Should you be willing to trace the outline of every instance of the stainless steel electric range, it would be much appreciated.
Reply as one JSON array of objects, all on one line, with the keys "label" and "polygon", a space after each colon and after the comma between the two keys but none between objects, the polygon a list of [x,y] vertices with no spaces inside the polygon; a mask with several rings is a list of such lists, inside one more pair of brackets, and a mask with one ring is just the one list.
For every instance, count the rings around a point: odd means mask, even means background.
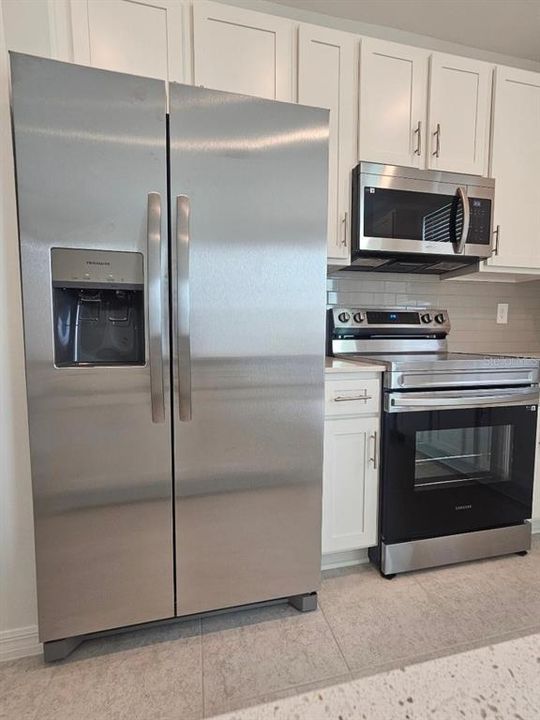
[{"label": "stainless steel electric range", "polygon": [[334,308],[328,311],[328,338],[330,354],[353,361],[374,360],[384,364],[381,470],[378,547],[370,549],[370,557],[386,578],[405,571],[510,553],[525,553],[530,547],[532,501],[538,403],[539,361],[534,359],[449,352],[446,343],[451,324],[446,310]]}]

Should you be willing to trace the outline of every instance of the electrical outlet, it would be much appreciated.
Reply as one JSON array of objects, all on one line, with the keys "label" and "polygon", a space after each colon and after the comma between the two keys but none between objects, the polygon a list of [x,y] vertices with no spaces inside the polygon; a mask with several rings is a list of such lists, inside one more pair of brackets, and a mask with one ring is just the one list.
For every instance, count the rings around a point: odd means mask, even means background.
[{"label": "electrical outlet", "polygon": [[499,303],[497,306],[497,316],[496,320],[497,324],[508,324],[508,313],[509,305],[506,303]]}]

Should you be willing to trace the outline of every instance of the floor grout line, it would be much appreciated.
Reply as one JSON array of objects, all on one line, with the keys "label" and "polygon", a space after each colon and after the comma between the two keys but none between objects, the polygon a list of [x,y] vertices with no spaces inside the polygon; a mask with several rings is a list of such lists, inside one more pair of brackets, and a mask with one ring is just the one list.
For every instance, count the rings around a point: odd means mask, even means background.
[{"label": "floor grout line", "polygon": [[319,608],[324,619],[335,642],[349,672],[352,671],[344,653],[344,651],[340,643],[337,638],[333,628],[324,611],[323,606],[319,599]]},{"label": "floor grout line", "polygon": [[200,639],[201,668],[201,698],[202,714],[202,718],[206,718],[205,686],[204,669],[204,658],[203,635],[203,619],[199,617]]}]

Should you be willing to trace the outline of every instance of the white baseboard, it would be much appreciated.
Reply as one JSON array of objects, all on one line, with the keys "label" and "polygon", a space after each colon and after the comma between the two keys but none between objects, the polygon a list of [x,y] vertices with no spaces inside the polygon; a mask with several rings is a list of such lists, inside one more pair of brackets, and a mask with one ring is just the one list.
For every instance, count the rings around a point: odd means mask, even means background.
[{"label": "white baseboard", "polygon": [[369,561],[367,548],[363,549],[355,549],[353,550],[322,554],[321,568],[323,571],[333,569],[368,563]]},{"label": "white baseboard", "polygon": [[531,520],[531,529],[532,533],[540,533],[540,518],[536,518]]},{"label": "white baseboard", "polygon": [[28,656],[37,655],[42,652],[42,645],[39,641],[37,626],[29,626],[0,632],[0,662],[17,659]]}]

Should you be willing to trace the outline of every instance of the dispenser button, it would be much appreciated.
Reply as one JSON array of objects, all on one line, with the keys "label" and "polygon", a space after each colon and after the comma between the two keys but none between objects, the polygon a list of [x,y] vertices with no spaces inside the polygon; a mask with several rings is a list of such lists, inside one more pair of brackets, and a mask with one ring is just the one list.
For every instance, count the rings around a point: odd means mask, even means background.
[{"label": "dispenser button", "polygon": [[90,273],[84,273],[84,279],[90,279],[91,277]]}]

